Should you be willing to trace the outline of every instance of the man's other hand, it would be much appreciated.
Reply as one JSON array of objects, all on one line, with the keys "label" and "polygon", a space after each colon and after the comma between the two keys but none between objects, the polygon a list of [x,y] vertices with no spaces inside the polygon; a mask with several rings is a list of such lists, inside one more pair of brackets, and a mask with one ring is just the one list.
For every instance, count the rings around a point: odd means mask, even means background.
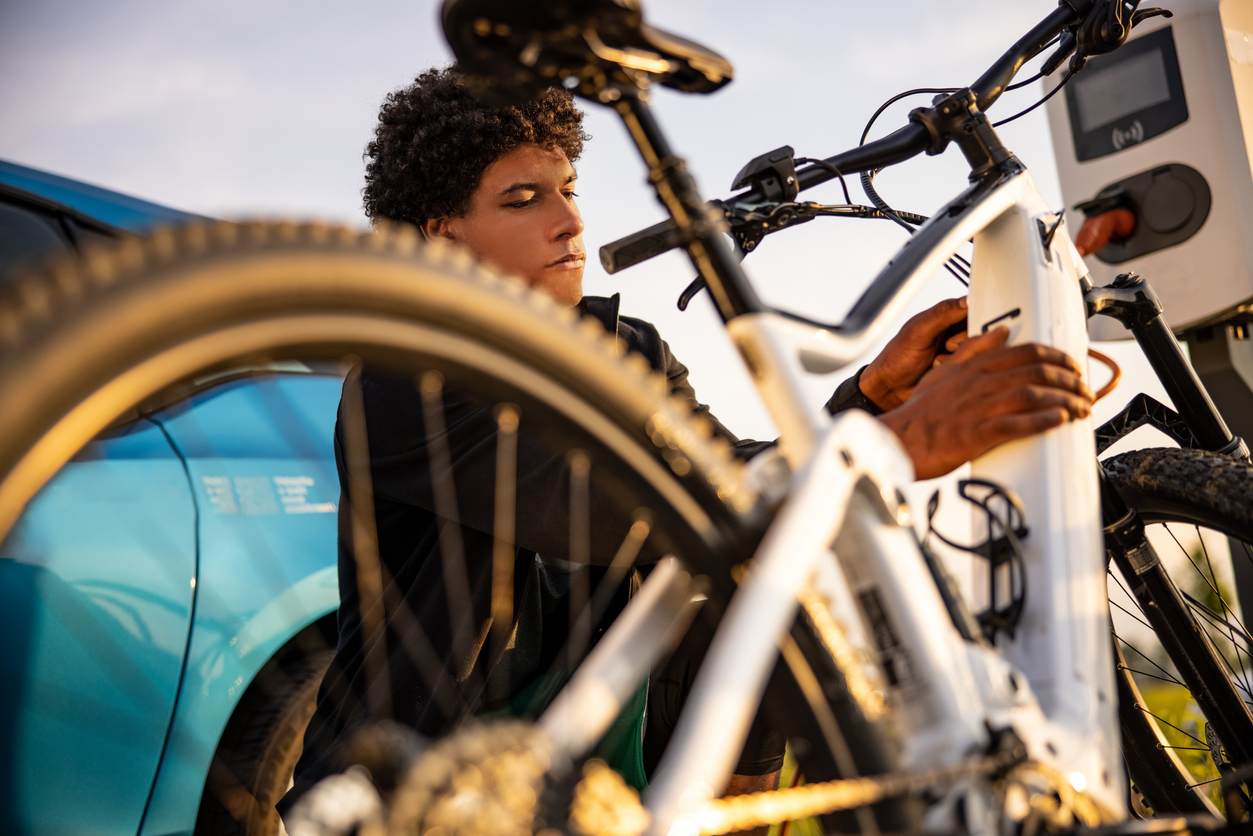
[{"label": "man's other hand", "polygon": [[945,331],[967,316],[967,299],[963,298],[946,300],[911,318],[861,374],[859,386],[864,395],[883,410],[890,410],[900,406],[908,400],[922,377],[936,365],[938,358],[945,357],[942,352],[953,352],[968,338],[963,333],[949,338],[943,346],[941,340]]},{"label": "man's other hand", "polygon": [[1006,442],[1043,432],[1090,413],[1093,397],[1083,381],[1079,364],[1064,352],[1045,345],[1027,344],[1005,348],[1009,329],[1002,327],[964,341],[950,359],[921,376],[911,398],[902,406],[879,416],[905,444],[919,479],[938,477]]}]

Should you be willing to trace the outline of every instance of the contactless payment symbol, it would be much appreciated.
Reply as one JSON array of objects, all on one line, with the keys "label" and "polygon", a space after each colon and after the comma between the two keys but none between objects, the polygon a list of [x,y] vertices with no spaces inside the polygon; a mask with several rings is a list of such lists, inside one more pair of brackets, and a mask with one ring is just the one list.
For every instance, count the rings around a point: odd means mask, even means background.
[{"label": "contactless payment symbol", "polygon": [[1122,130],[1116,127],[1113,129],[1111,137],[1113,146],[1117,150],[1121,150],[1125,147],[1143,141],[1144,137],[1144,129],[1142,124],[1139,120],[1135,120],[1126,130]]}]

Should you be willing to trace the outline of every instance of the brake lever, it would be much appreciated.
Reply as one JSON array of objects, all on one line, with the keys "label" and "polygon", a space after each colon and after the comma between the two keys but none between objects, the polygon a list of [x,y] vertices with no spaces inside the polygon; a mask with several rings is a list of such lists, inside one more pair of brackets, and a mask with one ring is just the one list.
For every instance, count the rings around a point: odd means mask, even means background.
[{"label": "brake lever", "polygon": [[[761,204],[750,209],[726,208],[732,238],[736,244],[736,252],[741,260],[750,252],[754,251],[765,235],[823,216],[882,219],[890,216],[875,207],[843,204],[830,206],[809,202],[795,202],[785,201],[772,204]],[[681,293],[677,303],[679,311],[685,311],[693,298],[707,287],[704,279],[698,276]],[[927,216],[895,209],[894,215],[909,224],[920,225],[928,220]]]},{"label": "brake lever", "polygon": [[1142,16],[1137,9],[1141,0],[1100,0],[1077,29],[1076,36],[1075,54],[1071,61],[1069,73],[1071,77],[1080,70],[1091,57],[1112,52],[1124,44],[1135,24],[1141,20],[1160,14],[1171,16],[1170,12],[1163,9],[1145,9]]},{"label": "brake lever", "polygon": [[[789,198],[783,201],[764,204],[748,209],[724,207],[736,253],[741,260],[758,245],[765,235],[796,223],[812,220],[815,214],[810,204],[796,204]],[[691,302],[707,285],[703,277],[698,276],[682,291],[676,304],[680,311],[685,311]],[[748,165],[746,171],[754,164],[771,155],[764,155]],[[743,172],[733,188],[741,187]],[[791,158],[791,149],[786,147],[789,162]],[[794,174],[791,179],[795,182]]]},{"label": "brake lever", "polygon": [[707,286],[704,278],[699,276],[687,286],[681,294],[678,300],[677,304],[679,311],[685,311],[692,300],[700,291],[705,289]]},{"label": "brake lever", "polygon": [[1138,10],[1133,14],[1131,21],[1132,28],[1138,25],[1145,20],[1153,17],[1160,16],[1167,18],[1173,18],[1173,12],[1167,9],[1156,7],[1146,9]]}]

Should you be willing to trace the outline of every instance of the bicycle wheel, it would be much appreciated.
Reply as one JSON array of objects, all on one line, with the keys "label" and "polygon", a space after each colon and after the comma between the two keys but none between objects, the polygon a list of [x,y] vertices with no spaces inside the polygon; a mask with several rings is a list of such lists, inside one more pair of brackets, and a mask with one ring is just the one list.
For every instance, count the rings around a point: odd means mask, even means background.
[{"label": "bicycle wheel", "polygon": [[1223,681],[1204,680],[1206,691],[1234,687],[1237,708],[1217,708],[1213,697],[1189,689],[1180,670],[1200,668],[1194,659],[1171,658],[1157,640],[1145,606],[1130,593],[1132,581],[1110,568],[1110,596],[1118,655],[1121,723],[1128,771],[1146,806],[1154,812],[1203,812],[1226,807],[1219,789],[1221,774],[1253,764],[1253,717],[1253,641],[1246,626],[1248,615],[1240,612],[1232,584],[1232,561],[1253,562],[1253,465],[1199,450],[1147,449],[1115,456],[1101,463],[1112,484],[1146,524],[1146,531],[1179,595],[1157,593],[1146,607],[1156,609],[1174,630],[1197,631],[1207,639]]},{"label": "bicycle wheel", "polygon": [[[157,232],[152,239],[91,252],[83,262],[62,261],[22,281],[0,303],[0,392],[22,393],[0,401],[0,538],[11,527],[25,503],[80,447],[125,413],[170,403],[180,396],[180,382],[237,367],[266,368],[287,361],[353,363],[407,377],[439,406],[448,391],[490,408],[508,405],[515,423],[530,428],[551,454],[585,475],[579,484],[648,523],[646,537],[652,552],[675,555],[710,580],[708,610],[715,614],[734,588],[729,568],[749,555],[768,518],[728,448],[686,404],[670,397],[667,382],[638,355],[620,358],[621,346],[601,325],[474,264],[461,252],[424,244],[406,227],[368,235],[319,225],[221,224]],[[858,771],[868,775],[891,768],[892,751],[849,700],[834,704],[841,727],[855,731]],[[806,743],[811,778],[829,777],[821,724],[791,707],[778,718],[787,736]],[[834,693],[844,693],[837,666],[820,664],[810,674]],[[568,476],[570,513],[590,505]],[[800,693],[784,665],[773,692]],[[812,635],[812,626],[801,616],[795,630]],[[586,536],[594,521],[584,515],[579,530]]]}]

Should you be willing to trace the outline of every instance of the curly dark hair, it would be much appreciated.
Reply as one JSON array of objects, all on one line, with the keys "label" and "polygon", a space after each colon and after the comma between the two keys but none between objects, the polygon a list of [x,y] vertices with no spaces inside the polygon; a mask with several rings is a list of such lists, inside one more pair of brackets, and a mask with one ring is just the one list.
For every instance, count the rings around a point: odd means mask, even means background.
[{"label": "curly dark hair", "polygon": [[468,91],[456,65],[422,72],[411,85],[388,95],[381,109],[374,139],[367,146],[365,154],[367,161],[364,206],[367,217],[420,224],[431,218],[462,216],[487,167],[516,147],[530,142],[549,149],[560,148],[571,162],[577,160],[589,135],[582,130],[583,113],[575,107],[570,92],[552,89],[538,99],[519,106],[491,108],[480,103]]}]

